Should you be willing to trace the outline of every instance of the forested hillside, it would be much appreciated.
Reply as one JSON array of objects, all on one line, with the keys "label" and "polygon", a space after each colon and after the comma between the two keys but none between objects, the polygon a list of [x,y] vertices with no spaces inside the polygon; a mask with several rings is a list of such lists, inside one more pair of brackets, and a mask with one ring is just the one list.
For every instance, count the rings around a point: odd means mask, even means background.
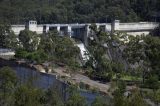
[{"label": "forested hillside", "polygon": [[39,24],[40,23],[75,23],[80,22],[78,23],[91,22],[111,22],[111,20],[115,19],[119,19],[123,22],[140,21],[160,21],[160,0],[0,0],[0,21],[4,22],[4,20],[12,24],[21,24],[28,20],[37,20]]}]

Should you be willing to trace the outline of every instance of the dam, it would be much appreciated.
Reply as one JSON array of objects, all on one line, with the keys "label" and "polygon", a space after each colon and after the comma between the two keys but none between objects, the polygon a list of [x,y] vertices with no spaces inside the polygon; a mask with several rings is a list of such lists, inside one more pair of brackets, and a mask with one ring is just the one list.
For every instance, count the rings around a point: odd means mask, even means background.
[{"label": "dam", "polygon": [[[75,37],[83,40],[87,37],[88,37],[90,32],[90,28],[89,28],[92,24],[92,23],[88,23],[78,24],[79,23],[73,24],[37,24],[37,22],[35,21],[30,21],[25,25],[11,25],[11,28],[16,35],[18,35],[20,32],[21,31],[25,29],[29,29],[30,31],[34,31],[38,34],[47,33],[49,31],[54,30],[58,31],[60,35],[65,36],[63,35],[67,35],[71,37]],[[148,33],[159,25],[159,24],[155,22],[141,22],[125,23],[121,23],[120,20],[116,20],[111,23],[93,23],[94,24],[95,24],[97,28],[101,29],[102,31],[109,32],[117,31],[120,32],[126,32],[128,34],[133,35],[137,35],[146,34],[144,35],[150,34]]]}]

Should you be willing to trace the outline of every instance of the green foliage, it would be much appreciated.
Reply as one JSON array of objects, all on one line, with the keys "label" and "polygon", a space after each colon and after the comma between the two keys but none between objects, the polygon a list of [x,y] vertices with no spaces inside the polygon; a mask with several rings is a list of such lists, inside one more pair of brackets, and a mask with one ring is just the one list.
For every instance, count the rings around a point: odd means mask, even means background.
[{"label": "green foliage", "polygon": [[79,66],[77,62],[77,57],[78,57],[80,52],[79,48],[74,45],[72,40],[70,39],[72,38],[66,37],[68,36],[64,37],[58,36],[58,33],[56,32],[50,32],[45,35],[42,35],[41,37],[41,41],[39,47],[41,49],[45,50],[49,56],[54,58],[56,60],[62,63],[66,64],[72,68],[74,70],[77,68],[75,67],[79,67]]},{"label": "green foliage", "polygon": [[0,23],[0,47],[3,48],[10,48],[15,49],[17,46],[18,42],[16,38],[17,38],[15,34],[14,34],[12,30],[11,32],[11,28],[9,24],[5,23]]},{"label": "green foliage", "polygon": [[123,81],[118,81],[117,84],[118,88],[120,93],[123,94],[125,92],[126,88],[126,83]]},{"label": "green foliage", "polygon": [[157,75],[150,75],[148,79],[146,80],[145,85],[150,88],[152,89],[156,89],[155,90],[160,88],[159,80]]},{"label": "green foliage", "polygon": [[160,89],[159,89],[155,92],[154,96],[154,100],[156,103],[156,104],[160,103]]},{"label": "green foliage", "polygon": [[10,67],[2,67],[4,68],[0,68],[0,104],[4,106],[7,105],[13,105],[14,101],[14,96],[13,98],[14,92],[14,90],[17,82],[17,78],[16,75]]},{"label": "green foliage", "polygon": [[0,47],[5,47],[6,46],[5,43],[6,45],[5,39],[6,41],[6,32],[9,32],[9,26],[4,24],[1,24],[0,27]]},{"label": "green foliage", "polygon": [[74,71],[78,69],[80,67],[78,61],[77,63],[77,59],[78,57],[80,52],[79,48],[74,45],[72,39],[66,36],[67,37],[64,37],[58,36],[58,33],[54,31],[48,32],[47,34],[39,35],[38,35],[34,32],[27,30],[23,30],[25,31],[21,31],[19,35],[20,43],[22,47],[16,50],[16,57],[22,59],[27,59],[31,61],[36,61],[34,62],[41,63],[47,61],[53,61],[65,64],[69,66],[72,71]]},{"label": "green foliage", "polygon": [[62,98],[60,94],[60,90],[59,92],[58,88],[50,88],[52,89],[48,89],[46,92],[45,97],[45,101],[47,105],[56,106],[64,106],[64,104],[62,100]]},{"label": "green foliage", "polygon": [[159,26],[155,28],[155,29],[150,32],[151,35],[154,36],[160,36],[160,24]]},{"label": "green foliage", "polygon": [[112,106],[148,106],[145,102],[140,92],[137,88],[132,90],[130,93],[127,94],[129,95],[126,95],[124,94],[128,92],[125,92],[124,91],[125,84],[124,86],[123,82],[122,82],[118,84],[118,88],[115,90],[113,95],[114,97],[113,101],[114,105]]},{"label": "green foliage", "polygon": [[123,21],[129,21],[131,22],[141,20],[146,21],[156,19],[159,19],[155,16],[159,13],[159,6],[160,4],[158,0],[140,0],[142,1],[136,0],[97,0],[82,0],[78,1],[74,0],[26,0],[1,0],[0,3],[0,10],[1,17],[0,15],[0,20],[8,20],[11,24],[24,23],[28,20],[36,20],[40,23],[66,23],[81,22],[79,23],[86,22],[103,22],[110,21],[113,19],[120,19]]},{"label": "green foliage", "polygon": [[[153,89],[157,89],[159,85],[158,85],[157,81],[158,83],[160,76],[160,74],[158,70],[160,69],[160,61],[159,63],[160,55],[160,47],[159,49],[160,43],[160,38],[151,36],[145,36],[141,35],[143,36],[129,37],[129,41],[130,42],[126,43],[126,49],[125,47],[123,54],[124,52],[124,57],[126,58],[129,63],[133,65],[138,64],[138,67],[134,67],[135,70],[139,71],[139,74],[141,74],[144,82],[146,81],[146,86]],[[152,85],[153,83],[153,87]]]},{"label": "green foliage", "polygon": [[48,60],[48,56],[43,50],[39,50],[34,52],[28,52],[24,50],[20,49],[19,48],[16,52],[16,53],[15,57],[21,59],[27,59],[31,61],[35,61],[39,63],[40,63],[44,62]]},{"label": "green foliage", "polygon": [[146,47],[146,48],[145,52],[147,57],[148,57],[148,60],[150,64],[151,70],[152,68],[151,74],[154,74],[158,76],[159,79],[160,77],[160,70],[159,72],[160,68],[160,60],[159,62],[160,56],[160,38],[158,37],[147,36],[144,40],[146,44],[148,44]]},{"label": "green foliage", "polygon": [[126,103],[127,105],[127,101],[123,94],[121,93],[120,89],[118,89],[114,91],[114,99],[113,100],[114,106],[127,106]]},{"label": "green foliage", "polygon": [[40,89],[34,88],[30,86],[25,85],[21,85],[23,86],[20,86],[16,89],[15,94],[15,106],[43,106],[41,102],[40,101],[43,95],[42,93],[43,93]]},{"label": "green foliage", "polygon": [[28,54],[28,52],[24,50],[20,49],[18,49],[15,54],[16,54],[15,57],[20,58],[27,58]]},{"label": "green foliage", "polygon": [[[86,64],[87,67],[91,67],[96,71],[93,71],[89,73],[90,77],[91,77],[98,80],[105,81],[110,81],[112,79],[114,72],[117,73],[122,73],[124,71],[124,67],[122,63],[119,62],[117,58],[115,59],[110,59],[113,57],[108,55],[108,51],[110,51],[110,49],[114,50],[119,47],[117,46],[119,45],[115,45],[114,47],[113,43],[117,42],[115,35],[112,35],[104,32],[99,29],[94,25],[93,25],[91,26],[90,26],[92,34],[91,36],[95,39],[91,40],[89,40],[89,44],[88,49],[91,55],[89,60]],[[113,53],[112,51],[111,53]]]},{"label": "green foliage", "polygon": [[66,105],[67,106],[87,106],[85,98],[79,95],[81,94],[78,93],[72,93],[68,99]]},{"label": "green foliage", "polygon": [[149,36],[145,36],[141,35],[143,36],[129,37],[129,43],[126,43],[126,48],[124,50],[124,56],[127,60],[129,63],[133,65],[138,64],[138,67],[134,67],[135,69],[137,68],[137,70],[141,71],[143,80],[144,83],[146,79],[150,78],[155,75],[159,77],[160,75],[158,69],[159,71],[159,68],[160,64],[158,60],[160,59],[160,47],[159,49],[160,42],[159,44],[160,40],[158,37],[154,37],[147,35]]},{"label": "green foliage", "polygon": [[101,97],[96,97],[94,101],[92,102],[91,106],[108,106],[104,99]]},{"label": "green foliage", "polygon": [[135,36],[129,36],[129,41],[130,42],[126,43],[126,48],[124,50],[124,56],[130,64],[135,64],[137,61],[138,63],[142,60],[146,60],[147,59],[145,54],[144,51],[145,53],[144,49],[145,51],[145,46],[146,46],[144,42],[143,41],[144,36],[139,36],[133,37]]},{"label": "green foliage", "polygon": [[124,65],[122,63],[116,62],[112,62],[111,66],[112,64],[112,71],[116,73],[123,73],[125,69],[124,70]]},{"label": "green foliage", "polygon": [[20,44],[22,44],[22,48],[27,51],[32,52],[36,50],[37,50],[39,41],[40,39],[36,33],[37,32],[33,32],[28,30],[24,30],[20,32],[19,37]]},{"label": "green foliage", "polygon": [[40,63],[44,62],[48,60],[48,56],[43,50],[39,50],[35,52],[33,52],[28,54],[27,59],[32,60],[30,61],[35,61],[39,63]]},{"label": "green foliage", "polygon": [[139,90],[138,89],[134,89],[136,90],[132,91],[132,94],[129,98],[128,103],[129,101],[128,106],[147,106],[147,104],[145,103],[143,98],[142,95],[141,95]]},{"label": "green foliage", "polygon": [[66,102],[66,106],[87,106],[87,104],[85,98],[81,96],[78,90],[77,86],[73,85],[71,85],[68,90],[67,92],[69,93],[69,97]]}]

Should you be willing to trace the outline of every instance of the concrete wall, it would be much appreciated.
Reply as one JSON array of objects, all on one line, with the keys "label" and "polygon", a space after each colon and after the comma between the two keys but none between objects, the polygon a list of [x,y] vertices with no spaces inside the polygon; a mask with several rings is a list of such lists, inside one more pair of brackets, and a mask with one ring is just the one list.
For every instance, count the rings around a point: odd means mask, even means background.
[{"label": "concrete wall", "polygon": [[17,36],[20,32],[21,31],[25,29],[25,25],[11,25],[11,29]]},{"label": "concrete wall", "polygon": [[110,32],[111,30],[111,24],[106,24],[106,31]]},{"label": "concrete wall", "polygon": [[121,30],[127,31],[134,30],[149,30],[153,29],[158,26],[158,24],[150,22],[142,22],[138,23],[120,23],[119,25],[119,29],[117,27],[117,30]]},{"label": "concrete wall", "polygon": [[27,26],[30,31],[34,31],[38,33],[36,34],[42,34],[43,32],[43,25],[37,25],[37,22],[35,21],[29,21],[28,26]]},{"label": "concrete wall", "polygon": [[[120,23],[120,21],[118,20],[116,20],[112,23],[96,23],[97,27],[103,27],[103,30],[104,28],[106,32],[117,31],[123,32],[127,32],[128,34],[137,35],[145,34],[149,34],[150,30],[152,30],[159,25],[157,24],[159,23],[149,22],[145,22],[129,23]],[[57,31],[60,32],[64,32],[68,33],[69,36],[73,36],[71,35],[72,33],[72,29],[75,28],[86,28],[86,26],[90,26],[92,24],[49,24],[37,25],[37,22],[35,21],[28,21],[30,22],[26,25],[13,25],[11,26],[13,31],[18,35],[21,32],[19,31],[26,29],[24,28],[28,28],[30,31],[34,31],[38,33],[39,34],[46,32],[48,32],[50,28],[54,28],[53,27],[57,28]],[[87,30],[86,36],[87,34],[87,37],[90,29],[89,28],[85,29]],[[67,30],[63,31],[64,27]]]},{"label": "concrete wall", "polygon": [[148,35],[149,33],[149,31],[143,31],[141,32],[127,32],[127,34],[135,36],[145,34],[143,35]]},{"label": "concrete wall", "polygon": [[43,28],[44,25],[37,25],[37,22],[35,21],[28,21],[30,22],[26,25],[11,25],[11,30],[17,35],[21,32],[19,31],[25,30],[27,27],[30,31],[34,31],[38,34],[42,34],[44,29]]},{"label": "concrete wall", "polygon": [[43,25],[38,25],[35,31],[38,33],[36,34],[42,34],[43,32]]},{"label": "concrete wall", "polygon": [[157,27],[158,27],[159,24],[154,22],[142,22],[128,23],[120,23],[120,21],[119,20],[115,20],[112,25],[112,26],[113,29],[111,30],[115,31],[126,32],[128,34],[136,36],[134,35],[140,35],[145,34],[145,35],[149,34],[150,31]]}]

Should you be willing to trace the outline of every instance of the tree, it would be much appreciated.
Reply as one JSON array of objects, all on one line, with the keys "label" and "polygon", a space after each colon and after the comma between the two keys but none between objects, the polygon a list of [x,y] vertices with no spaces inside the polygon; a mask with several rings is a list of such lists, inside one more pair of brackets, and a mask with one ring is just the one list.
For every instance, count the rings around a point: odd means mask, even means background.
[{"label": "tree", "polygon": [[5,43],[7,48],[10,48],[16,50],[19,46],[18,37],[14,34],[13,30],[12,32],[11,30],[9,34],[7,34],[5,42],[7,43]]},{"label": "tree", "polygon": [[159,102],[160,104],[160,89],[159,89],[155,92],[154,96],[154,100],[158,106]]},{"label": "tree", "polygon": [[160,36],[160,23],[158,27],[157,27],[152,31],[149,33],[153,36]]},{"label": "tree", "polygon": [[84,97],[80,96],[81,95],[77,93],[73,93],[72,96],[71,94],[67,101],[66,106],[87,106],[86,102]]},{"label": "tree", "polygon": [[126,85],[124,81],[118,80],[116,83],[116,87],[112,89],[115,89],[113,93],[113,106],[128,106],[127,98],[124,94],[126,90]]},{"label": "tree", "polygon": [[80,95],[76,86],[73,85],[68,89],[69,97],[66,103],[66,106],[87,106],[87,104],[85,98]]},{"label": "tree", "polygon": [[84,23],[103,22],[101,23],[107,22],[111,22],[111,19],[116,18],[118,18],[125,22],[127,21],[131,22],[136,21],[159,21],[159,9],[160,11],[159,4],[160,4],[158,0],[140,0],[142,1],[134,0],[104,0],[98,0],[100,1],[92,0],[83,0],[79,1],[69,0],[47,0],[49,1],[43,0],[27,0],[23,1],[17,0],[1,0],[0,5],[1,9],[0,13],[1,15],[0,19],[3,20],[8,20],[10,23],[15,24],[23,24],[28,20],[34,20],[32,19],[39,21],[37,22],[42,24],[51,23],[75,23],[80,22],[78,23],[86,22]]},{"label": "tree", "polygon": [[5,47],[6,45],[6,41],[5,43],[6,37],[6,32],[9,32],[9,26],[2,24],[0,26],[0,47]]},{"label": "tree", "polygon": [[11,26],[5,23],[0,23],[0,47],[5,48],[10,48],[15,49],[17,47],[17,43],[18,43],[16,35],[15,35],[11,29]]},{"label": "tree", "polygon": [[121,93],[120,89],[116,89],[114,92],[114,97],[113,102],[114,106],[127,106],[127,102],[126,97],[125,98],[123,93]]},{"label": "tree", "polygon": [[91,54],[90,59],[87,63],[87,65],[89,65],[94,68],[95,68],[95,71],[92,73],[96,75],[94,76],[101,80],[106,81],[110,81],[115,71],[115,73],[119,73],[118,72],[120,73],[124,71],[125,69],[124,64],[127,65],[124,62],[124,60],[121,55],[122,53],[120,48],[122,41],[121,42],[118,36],[120,35],[106,33],[99,29],[94,25],[93,25],[89,28],[91,28],[91,36],[95,39],[89,39],[89,45],[88,49],[90,53]]},{"label": "tree", "polygon": [[145,85],[150,88],[154,90],[156,90],[160,88],[159,85],[159,80],[157,75],[150,75],[148,79],[146,80]]},{"label": "tree", "polygon": [[[39,36],[41,37],[40,44],[38,48],[39,49],[44,49],[42,50],[46,51],[46,53],[50,55],[54,55],[55,51],[55,47],[56,45],[54,41],[49,37],[51,36],[44,35]],[[55,40],[55,39],[54,38],[54,40]]]},{"label": "tree", "polygon": [[118,88],[121,94],[124,94],[126,89],[126,85],[125,81],[118,80],[117,83]]},{"label": "tree", "polygon": [[35,88],[32,86],[24,85],[22,85],[18,87],[15,92],[15,106],[43,106],[41,102],[41,98],[43,97],[43,93],[41,89]]},{"label": "tree", "polygon": [[14,72],[10,67],[4,67],[0,69],[0,92],[1,90],[0,95],[0,104],[3,106],[8,105],[6,106],[10,105],[13,105],[14,101],[14,91],[16,86],[17,80],[16,74]]},{"label": "tree", "polygon": [[[146,55],[145,50],[146,52],[146,47],[148,43],[144,42],[144,38],[146,38],[142,35],[143,36],[139,36],[133,37],[135,36],[129,36],[129,42],[125,44],[125,48],[123,52],[123,57],[126,58],[127,61],[129,62],[130,66],[137,64],[138,64],[138,65],[142,70],[142,74],[143,84],[144,82],[144,81],[148,73],[149,73],[150,67],[149,68],[150,63],[147,56]],[[136,68],[138,67],[130,67],[132,68]]]},{"label": "tree", "polygon": [[22,44],[23,49],[27,51],[32,52],[36,50],[37,50],[40,39],[36,33],[37,32],[33,32],[26,29],[26,30],[21,31],[19,35],[19,40],[21,45]]},{"label": "tree", "polygon": [[18,49],[17,51],[16,49],[16,53],[15,57],[21,59],[27,59],[31,61],[37,62],[38,63],[42,63],[48,60],[49,56],[48,58],[48,54],[45,53],[44,50],[41,49],[33,52],[28,52],[22,49]]},{"label": "tree", "polygon": [[94,101],[92,102],[91,106],[108,106],[106,102],[105,104],[105,100],[101,97],[96,97]]},{"label": "tree", "polygon": [[147,105],[144,100],[141,94],[140,95],[140,91],[137,89],[135,89],[132,93],[132,94],[129,98],[129,105],[127,106],[147,106]]},{"label": "tree", "polygon": [[156,75],[160,81],[159,77],[160,79],[160,74],[159,70],[160,68],[160,64],[159,66],[160,62],[159,60],[160,58],[160,46],[159,48],[160,44],[160,38],[158,37],[146,36],[144,40],[146,44],[147,44],[145,53],[148,58],[149,63],[150,61],[150,68],[151,66],[150,70],[151,68],[150,74],[152,74],[152,76]]},{"label": "tree", "polygon": [[117,7],[114,7],[112,6],[107,8],[107,12],[109,15],[109,19],[112,21],[116,20],[114,19],[119,19],[123,21],[125,21],[125,13],[121,8]]},{"label": "tree", "polygon": [[31,60],[29,61],[34,61],[38,63],[42,63],[48,60],[48,56],[45,52],[44,50],[37,50],[37,51],[29,53],[28,54],[25,58]]},{"label": "tree", "polygon": [[64,104],[62,100],[62,98],[58,89],[59,88],[52,88],[54,89],[51,88],[47,90],[45,96],[46,101],[45,99],[46,103],[47,104],[51,106],[64,106]]},{"label": "tree", "polygon": [[78,67],[77,61],[77,57],[78,57],[80,52],[79,48],[74,45],[72,40],[68,37],[65,36],[65,37],[58,36],[58,32],[55,31],[51,31],[49,32],[45,35],[43,35],[41,36],[41,40],[40,44],[39,49],[42,49],[46,51],[49,56],[58,61],[68,65],[69,66],[74,69],[74,68]]}]

